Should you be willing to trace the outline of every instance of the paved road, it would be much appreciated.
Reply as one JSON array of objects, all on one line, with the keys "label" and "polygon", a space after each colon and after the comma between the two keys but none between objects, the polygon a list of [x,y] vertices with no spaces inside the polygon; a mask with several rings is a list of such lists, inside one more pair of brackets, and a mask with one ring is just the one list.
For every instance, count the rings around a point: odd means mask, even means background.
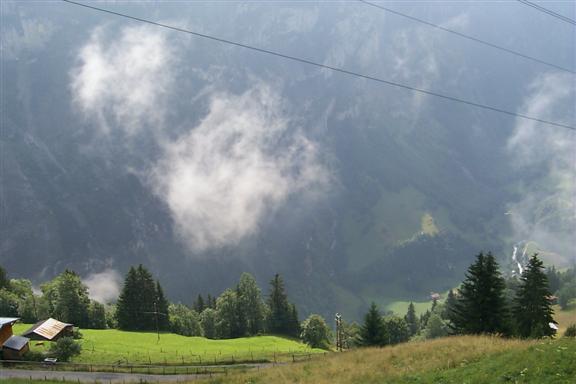
[{"label": "paved road", "polygon": [[0,379],[14,378],[33,379],[39,380],[50,379],[74,382],[93,383],[97,382],[102,383],[122,383],[145,382],[151,383],[174,382],[182,382],[209,377],[209,375],[164,375],[142,374],[109,373],[89,372],[52,371],[10,369],[6,369],[2,368],[0,371]]}]

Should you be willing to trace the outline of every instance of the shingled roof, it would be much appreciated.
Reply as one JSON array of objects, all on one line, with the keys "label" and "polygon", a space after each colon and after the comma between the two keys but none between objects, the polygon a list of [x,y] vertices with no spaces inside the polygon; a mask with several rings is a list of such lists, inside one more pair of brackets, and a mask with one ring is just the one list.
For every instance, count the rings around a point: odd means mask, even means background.
[{"label": "shingled roof", "polygon": [[29,336],[33,338],[35,335],[50,341],[55,339],[59,337],[60,333],[69,327],[74,326],[71,324],[64,323],[50,317],[49,319],[39,322],[23,333],[23,336]]}]

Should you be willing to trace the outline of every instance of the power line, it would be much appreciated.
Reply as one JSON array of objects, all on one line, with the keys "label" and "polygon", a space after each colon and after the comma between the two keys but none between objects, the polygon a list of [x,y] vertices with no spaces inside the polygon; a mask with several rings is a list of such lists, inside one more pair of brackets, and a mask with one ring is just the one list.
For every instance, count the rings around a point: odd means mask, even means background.
[{"label": "power line", "polygon": [[516,0],[526,5],[536,9],[551,16],[571,24],[576,25],[576,21],[565,16],[555,12],[547,8],[541,6],[532,2],[524,0]]},{"label": "power line", "polygon": [[411,20],[455,35],[475,42],[493,48],[539,63],[570,73],[575,74],[576,72],[567,68],[515,51],[486,41],[451,29],[447,28],[441,26],[413,16],[394,10],[366,0],[357,0],[369,6],[371,6],[380,9],[398,16],[406,18]]},{"label": "power line", "polygon": [[496,107],[467,100],[452,96],[447,95],[424,89],[418,88],[372,76],[359,73],[345,69],[319,63],[306,59],[274,51],[256,47],[233,41],[161,23],[93,6],[69,0],[61,0],[65,2],[98,11],[149,24],[172,30],[223,43],[247,49],[261,53],[267,54],[333,71],[356,77],[361,78],[396,87],[409,90],[416,92],[475,107],[529,120],[576,131],[576,127],[560,123],[550,121],[510,111]]}]

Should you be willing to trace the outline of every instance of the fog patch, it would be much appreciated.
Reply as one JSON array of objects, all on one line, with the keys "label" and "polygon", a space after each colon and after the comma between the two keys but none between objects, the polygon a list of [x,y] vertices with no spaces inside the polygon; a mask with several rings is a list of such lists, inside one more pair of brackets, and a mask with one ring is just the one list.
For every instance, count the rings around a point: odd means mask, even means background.
[{"label": "fog patch", "polygon": [[[576,237],[576,206],[575,202],[576,190],[575,182],[576,178],[576,137],[572,131],[566,129],[548,126],[524,119],[517,119],[515,130],[508,143],[508,149],[513,155],[515,168],[531,176],[526,179],[521,192],[523,198],[510,204],[510,220],[517,240],[533,240],[543,249],[560,254],[566,262],[576,259],[573,242]],[[532,116],[573,125],[575,120],[575,88],[573,76],[555,73],[548,73],[537,78],[529,87],[529,94],[525,99],[521,112]]]},{"label": "fog patch", "polygon": [[121,291],[122,279],[121,275],[116,271],[112,269],[108,269],[102,272],[90,274],[85,279],[84,277],[83,282],[88,288],[90,298],[104,304],[116,301]]},{"label": "fog patch", "polygon": [[78,64],[73,70],[71,87],[76,103],[87,117],[95,120],[104,133],[109,133],[113,129],[117,128],[129,135],[134,135],[147,126],[159,126],[165,113],[165,99],[171,80],[171,69],[172,55],[164,34],[147,26],[123,28],[119,37],[113,40],[106,39],[104,28],[97,28],[92,34],[90,41],[81,48],[78,57]]},{"label": "fog patch", "polygon": [[316,145],[305,137],[300,130],[293,126],[282,110],[282,100],[270,87],[260,84],[240,95],[225,93],[213,95],[207,116],[193,129],[175,141],[165,143],[163,156],[150,172],[150,180],[155,192],[168,205],[179,237],[194,251],[202,251],[236,244],[244,238],[257,232],[264,216],[273,212],[283,204],[290,195],[310,196],[316,194],[328,180],[327,172],[319,162]]}]

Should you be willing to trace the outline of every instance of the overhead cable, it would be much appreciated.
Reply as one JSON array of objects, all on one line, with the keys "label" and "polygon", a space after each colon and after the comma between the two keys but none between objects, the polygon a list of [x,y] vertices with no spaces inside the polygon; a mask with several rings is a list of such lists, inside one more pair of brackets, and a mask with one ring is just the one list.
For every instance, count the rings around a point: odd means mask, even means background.
[{"label": "overhead cable", "polygon": [[230,45],[247,49],[261,53],[267,54],[302,63],[364,79],[432,96],[455,102],[520,118],[576,131],[576,127],[565,124],[542,119],[475,102],[439,93],[434,91],[418,88],[372,76],[363,74],[349,70],[328,65],[302,58],[237,42],[230,40],[209,35],[157,22],[98,7],[69,0],[61,0],[64,2],[105,13],[114,15],[133,20],[180,32]]},{"label": "overhead cable", "polygon": [[549,9],[532,2],[524,0],[517,0],[517,1],[540,11],[558,19],[576,26],[576,21]]},{"label": "overhead cable", "polygon": [[398,16],[441,30],[452,34],[498,50],[506,52],[531,61],[535,62],[567,72],[574,74],[576,74],[575,71],[555,64],[536,58],[490,42],[447,28],[442,26],[392,9],[370,1],[362,0],[357,0],[360,2],[365,4],[385,11]]}]

